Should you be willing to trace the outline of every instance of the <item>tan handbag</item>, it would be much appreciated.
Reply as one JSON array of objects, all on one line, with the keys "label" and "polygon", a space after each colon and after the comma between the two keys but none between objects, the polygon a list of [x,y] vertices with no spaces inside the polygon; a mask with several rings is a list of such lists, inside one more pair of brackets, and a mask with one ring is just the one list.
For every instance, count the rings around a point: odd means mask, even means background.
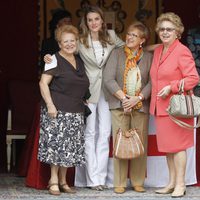
[{"label": "tan handbag", "polygon": [[180,80],[179,93],[172,96],[170,99],[169,107],[167,109],[169,116],[174,122],[180,126],[185,128],[192,129],[200,127],[200,122],[199,120],[196,126],[192,126],[178,119],[177,118],[177,117],[182,118],[191,118],[198,117],[200,114],[200,97],[194,96],[191,91],[187,91],[187,94],[184,94],[184,79]]},{"label": "tan handbag", "polygon": [[144,153],[144,148],[143,143],[136,129],[132,129],[125,131],[124,131],[120,128],[119,128],[116,135],[114,145],[114,156],[115,158],[124,159],[131,159],[136,158],[143,155]]}]

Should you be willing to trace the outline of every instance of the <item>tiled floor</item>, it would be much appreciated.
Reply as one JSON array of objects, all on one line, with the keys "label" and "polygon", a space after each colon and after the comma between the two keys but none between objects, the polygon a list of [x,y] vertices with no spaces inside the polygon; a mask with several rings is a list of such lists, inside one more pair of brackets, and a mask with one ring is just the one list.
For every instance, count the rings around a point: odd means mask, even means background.
[{"label": "tiled floor", "polygon": [[[47,190],[38,190],[31,188],[26,187],[24,184],[24,178],[17,177],[13,175],[0,174],[0,200],[7,199],[11,199],[11,200],[15,199],[30,200],[37,200],[41,199],[48,200],[56,200],[60,199],[69,200],[69,199],[74,200],[91,200],[95,199],[100,200],[136,200],[140,200],[144,199],[146,200],[161,199],[165,200],[172,199],[170,195],[156,195],[154,192],[154,188],[147,188],[147,192],[145,193],[138,193],[134,192],[130,187],[124,194],[119,195],[115,194],[112,189],[107,189],[102,192],[84,188],[75,188],[77,189],[77,193],[73,195],[66,194],[62,193],[61,195],[56,197],[56,196],[49,195]],[[187,190],[187,194],[181,199],[185,200],[187,199],[190,200],[195,200],[200,199],[200,187],[188,187]]]}]

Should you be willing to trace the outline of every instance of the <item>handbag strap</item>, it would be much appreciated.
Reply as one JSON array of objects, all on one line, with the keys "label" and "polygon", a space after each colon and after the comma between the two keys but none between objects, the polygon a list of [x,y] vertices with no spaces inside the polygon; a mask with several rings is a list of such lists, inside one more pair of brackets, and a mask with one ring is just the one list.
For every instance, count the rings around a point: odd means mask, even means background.
[{"label": "handbag strap", "polygon": [[[181,94],[185,93],[184,92],[184,87],[185,83],[184,79],[181,79],[180,81],[178,93]],[[187,90],[186,93],[191,96],[193,94],[193,90]]]},{"label": "handbag strap", "polygon": [[198,116],[198,124],[197,122],[196,126],[193,126],[187,123],[182,121],[183,120],[180,120],[173,116],[169,114],[170,119],[176,123],[178,125],[184,128],[186,128],[191,130],[197,128],[199,128],[200,126],[200,116]]},{"label": "handbag strap", "polygon": [[[142,133],[138,134],[138,132],[136,133],[141,136],[142,143],[144,144],[144,140],[143,135]],[[121,122],[120,121],[120,126],[121,128],[121,124],[124,119],[125,113],[126,112],[123,112],[123,116]],[[130,114],[133,119],[133,115],[131,111]]]},{"label": "handbag strap", "polygon": [[184,79],[181,79],[180,81],[179,88],[179,92],[177,93],[182,94],[184,93]]}]

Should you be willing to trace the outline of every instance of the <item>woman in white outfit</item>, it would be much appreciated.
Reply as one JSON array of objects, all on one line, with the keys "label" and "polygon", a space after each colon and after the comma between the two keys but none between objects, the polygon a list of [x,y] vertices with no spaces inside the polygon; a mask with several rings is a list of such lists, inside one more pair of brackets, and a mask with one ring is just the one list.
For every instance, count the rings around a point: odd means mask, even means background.
[{"label": "woman in white outfit", "polygon": [[[111,131],[111,116],[108,104],[105,100],[103,87],[102,82],[102,74],[107,60],[112,50],[117,47],[123,46],[124,42],[118,38],[114,31],[108,30],[106,28],[106,24],[105,24],[102,10],[98,7],[94,6],[89,6],[84,15],[81,22],[80,27],[81,30],[79,48],[79,53],[81,57],[84,62],[86,70],[90,83],[90,90],[91,96],[88,101],[88,105],[92,113],[87,119],[85,133],[85,137],[86,169],[86,178],[87,186],[97,190],[103,190],[106,183],[107,172],[109,155],[109,142]],[[79,171],[77,168],[77,173]]]}]

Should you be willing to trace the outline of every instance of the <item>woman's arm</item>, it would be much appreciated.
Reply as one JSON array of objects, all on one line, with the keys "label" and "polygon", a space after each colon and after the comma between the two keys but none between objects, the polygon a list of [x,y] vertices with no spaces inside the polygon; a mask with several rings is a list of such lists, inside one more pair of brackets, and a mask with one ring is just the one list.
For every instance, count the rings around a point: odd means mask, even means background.
[{"label": "woman's arm", "polygon": [[[189,90],[193,89],[198,83],[199,81],[199,76],[197,72],[194,60],[192,55],[190,51],[187,47],[184,47],[180,52],[180,54],[178,60],[178,66],[182,74],[184,81],[184,88],[186,91]],[[179,89],[180,81],[181,80],[175,80],[170,82],[171,89],[173,93],[177,93]]]},{"label": "woman's arm", "polygon": [[41,94],[46,104],[48,111],[49,116],[53,118],[55,118],[57,115],[57,110],[52,100],[49,88],[49,85],[53,77],[52,75],[46,74],[42,74],[41,79],[39,83]]},{"label": "woman's arm", "polygon": [[44,61],[45,63],[50,64],[52,61],[51,55],[50,54],[46,54],[43,59],[44,59]]},{"label": "woman's arm", "polygon": [[145,69],[145,71],[144,72],[146,76],[145,75],[145,80],[147,77],[148,82],[146,84],[142,89],[140,93],[140,96],[144,98],[141,100],[145,100],[143,99],[148,100],[146,99],[150,98],[151,92],[151,85],[150,70],[152,63],[153,55],[151,53],[147,52],[146,55],[147,56],[143,65],[145,65],[141,67]]},{"label": "woman's arm", "polygon": [[118,91],[122,90],[116,80],[117,68],[118,66],[119,68],[118,59],[117,50],[113,50],[107,62],[105,67],[103,76],[104,84],[107,90],[113,95],[117,93]]},{"label": "woman's arm", "polygon": [[161,44],[152,44],[154,45],[149,45],[144,47],[144,50],[149,51],[153,51]]},{"label": "woman's arm", "polygon": [[116,47],[116,48],[121,47],[125,45],[125,42],[117,36],[117,35],[114,30],[109,30],[109,32]]}]

